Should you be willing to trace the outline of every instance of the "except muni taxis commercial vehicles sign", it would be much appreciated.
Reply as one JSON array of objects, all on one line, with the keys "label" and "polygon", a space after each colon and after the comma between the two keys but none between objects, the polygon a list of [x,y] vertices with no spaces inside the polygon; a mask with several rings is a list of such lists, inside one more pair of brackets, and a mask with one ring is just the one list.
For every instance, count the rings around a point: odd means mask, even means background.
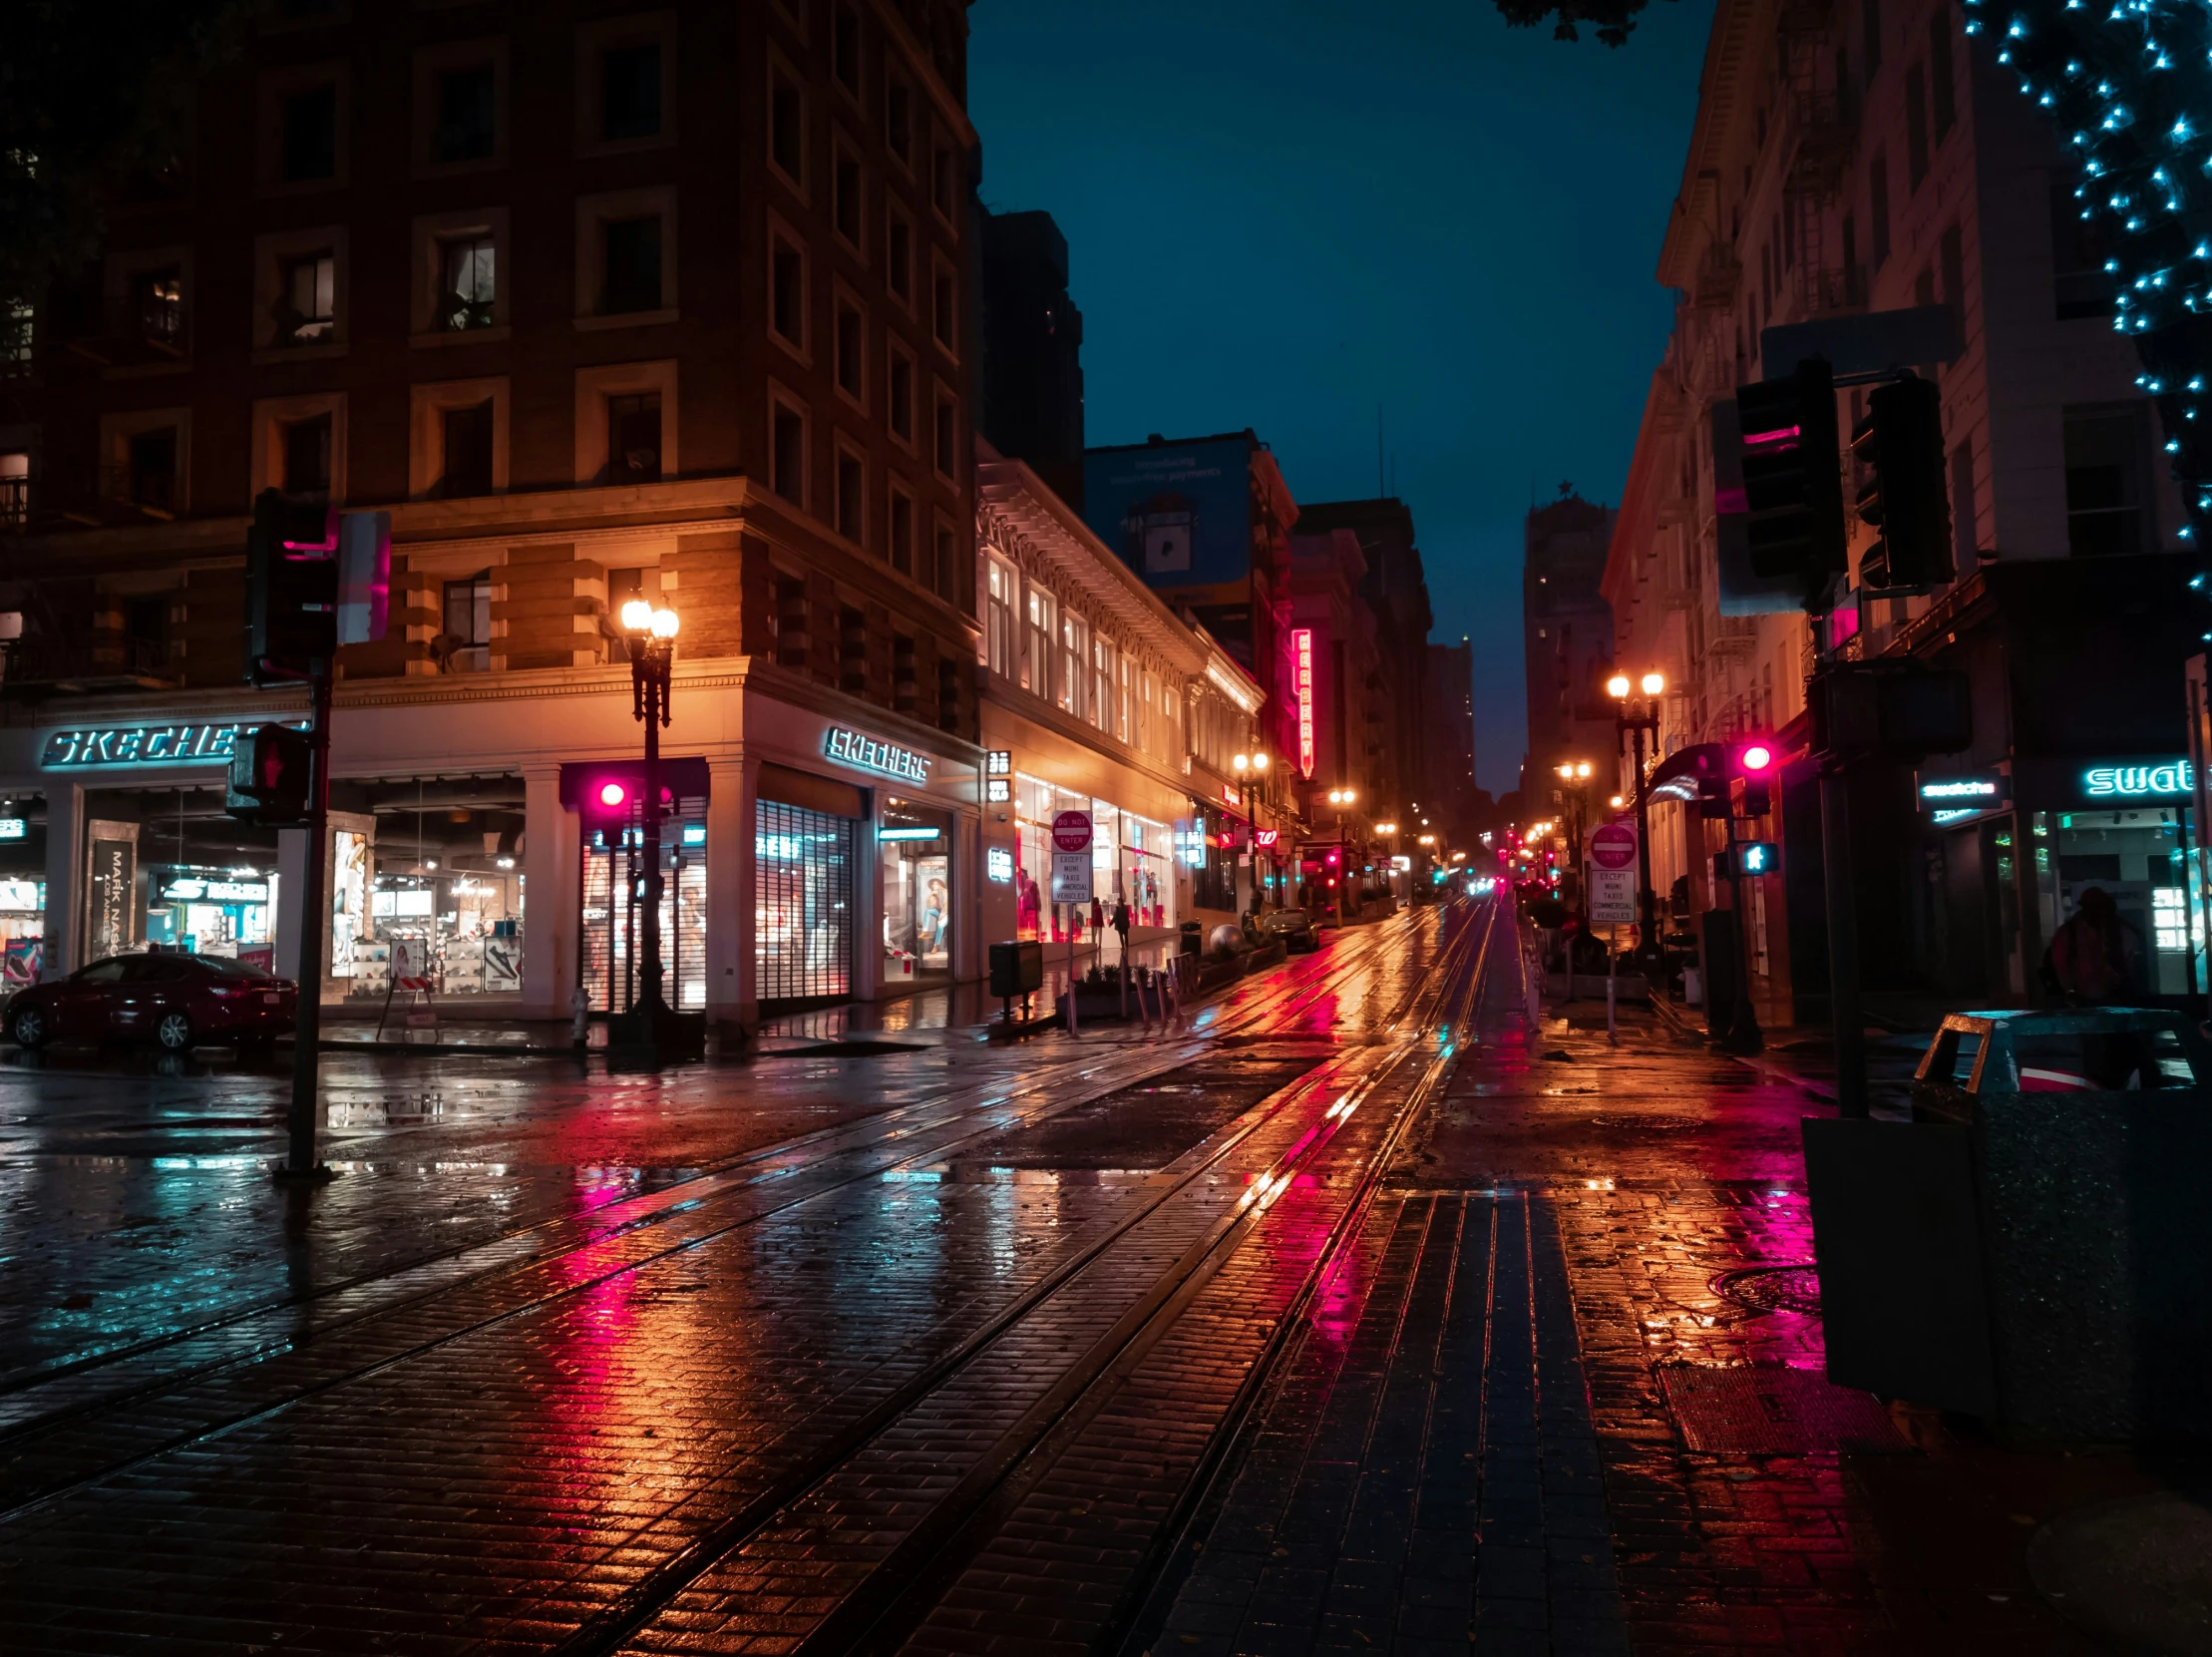
[{"label": "except muni taxis commercial vehicles sign", "polygon": [[1637,921],[1636,892],[1636,873],[1634,867],[1610,868],[1593,863],[1588,870],[1588,906],[1591,923],[1596,926],[1632,925]]},{"label": "except muni taxis commercial vehicles sign", "polygon": [[1088,903],[1093,897],[1091,842],[1094,829],[1089,813],[1078,810],[1064,810],[1055,815],[1052,827],[1053,846],[1050,902],[1056,903]]}]

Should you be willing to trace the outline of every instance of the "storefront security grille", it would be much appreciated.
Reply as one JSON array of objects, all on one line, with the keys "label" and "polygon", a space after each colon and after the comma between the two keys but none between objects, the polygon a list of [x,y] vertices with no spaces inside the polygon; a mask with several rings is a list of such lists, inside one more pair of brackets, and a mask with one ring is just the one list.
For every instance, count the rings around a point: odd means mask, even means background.
[{"label": "storefront security grille", "polygon": [[756,817],[756,967],[759,999],[763,1002],[834,1000],[852,994],[855,820],[761,799]]},{"label": "storefront security grille", "polygon": [[[613,826],[587,835],[583,849],[582,958],[584,981],[594,1011],[625,1012],[641,994],[640,970],[643,939],[642,833],[634,823],[625,828]],[[679,1010],[697,1011],[705,1007],[706,881],[703,805],[687,801],[688,815],[669,815],[662,826],[662,894],[659,919],[666,1002]]]}]

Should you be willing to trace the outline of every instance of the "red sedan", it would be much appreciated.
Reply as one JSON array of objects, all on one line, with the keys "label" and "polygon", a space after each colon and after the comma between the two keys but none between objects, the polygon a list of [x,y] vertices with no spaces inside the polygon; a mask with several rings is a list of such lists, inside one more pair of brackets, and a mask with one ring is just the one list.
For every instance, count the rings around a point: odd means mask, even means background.
[{"label": "red sedan", "polygon": [[166,952],[110,958],[85,967],[65,980],[32,986],[17,994],[7,1008],[7,1033],[19,1046],[32,1050],[56,1041],[151,1039],[168,1051],[184,1052],[204,1039],[264,1045],[294,1023],[296,984],[222,958]]}]

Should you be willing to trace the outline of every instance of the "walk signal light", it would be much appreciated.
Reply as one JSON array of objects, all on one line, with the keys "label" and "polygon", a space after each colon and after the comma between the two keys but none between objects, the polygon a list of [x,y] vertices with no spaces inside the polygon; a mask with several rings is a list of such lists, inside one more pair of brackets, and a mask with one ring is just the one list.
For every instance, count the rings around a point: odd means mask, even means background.
[{"label": "walk signal light", "polygon": [[1735,843],[1714,855],[1715,875],[1723,879],[1739,876],[1747,877],[1773,873],[1779,870],[1778,849],[1772,842],[1745,841]]},{"label": "walk signal light", "polygon": [[1748,552],[1752,573],[1760,578],[1801,578],[1808,603],[1818,597],[1832,576],[1847,569],[1847,538],[1844,518],[1833,376],[1827,360],[1815,356],[1799,363],[1792,375],[1736,388]]},{"label": "walk signal light", "polygon": [[1858,518],[1880,532],[1881,539],[1861,558],[1860,587],[1871,592],[1919,593],[1954,579],[1955,569],[1951,546],[1951,521],[1945,474],[1940,394],[1934,382],[1910,376],[1874,389],[1866,416],[1857,423],[1852,434],[1852,455],[1871,475],[1855,501]]},{"label": "walk signal light", "polygon": [[297,500],[270,489],[256,498],[247,547],[246,653],[248,677],[257,684],[291,682],[308,676],[335,656],[339,590],[337,513],[325,503]]},{"label": "walk signal light", "polygon": [[224,811],[236,819],[265,826],[293,826],[308,821],[311,750],[308,733],[283,725],[266,724],[238,738],[231,752]]}]

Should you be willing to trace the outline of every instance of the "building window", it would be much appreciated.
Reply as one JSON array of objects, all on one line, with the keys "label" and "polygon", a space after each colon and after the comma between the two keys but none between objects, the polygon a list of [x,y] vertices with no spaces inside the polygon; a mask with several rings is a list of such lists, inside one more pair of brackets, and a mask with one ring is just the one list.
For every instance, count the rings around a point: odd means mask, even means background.
[{"label": "building window", "polygon": [[938,260],[933,268],[931,322],[933,338],[948,352],[956,354],[956,314],[957,298],[955,277],[950,265]]},{"label": "building window", "polygon": [[2148,432],[2143,404],[2065,410],[2063,434],[2068,551],[2074,557],[2126,556],[2149,550],[2150,538],[2146,521]]},{"label": "building window", "polygon": [[1032,584],[1026,591],[1026,624],[1024,630],[1020,680],[1024,688],[1041,698],[1050,699],[1051,664],[1054,648],[1054,604],[1050,594]]},{"label": "building window", "polygon": [[914,245],[913,225],[902,210],[895,207],[889,212],[885,258],[887,284],[892,293],[911,307],[913,297]]},{"label": "building window", "polygon": [[1089,715],[1091,722],[1102,730],[1111,732],[1114,728],[1114,668],[1120,652],[1110,639],[1094,635],[1091,645],[1092,659],[1092,688]]},{"label": "building window", "polygon": [[837,452],[835,483],[835,528],[840,535],[857,544],[865,543],[865,465],[859,454],[840,446]]},{"label": "building window", "polygon": [[1084,715],[1084,692],[1087,679],[1088,631],[1086,622],[1074,615],[1062,614],[1062,660],[1059,673],[1059,706],[1080,718]]},{"label": "building window", "polygon": [[861,249],[863,230],[863,193],[862,171],[859,159],[841,143],[835,149],[832,196],[834,223],[839,236],[857,252]]},{"label": "building window", "polygon": [[281,430],[281,490],[287,494],[303,496],[327,495],[331,490],[333,417],[326,412],[284,424]]},{"label": "building window", "polygon": [[1930,20],[1931,37],[1929,61],[1935,142],[1940,145],[1955,120],[1955,77],[1949,12],[1947,7],[1938,9]]},{"label": "building window", "polygon": [[337,172],[338,89],[334,80],[290,90],[280,96],[280,128],[279,179],[286,185],[334,180]]},{"label": "building window", "polygon": [[607,481],[611,484],[657,483],[662,475],[662,396],[655,390],[608,395],[606,399],[606,422],[608,438]]},{"label": "building window", "polygon": [[836,381],[841,391],[858,403],[863,400],[865,391],[864,364],[864,318],[858,305],[840,295],[836,303],[834,348]]},{"label": "building window", "polygon": [[662,309],[662,223],[658,214],[611,220],[601,223],[603,271],[599,313],[613,316]]},{"label": "building window", "polygon": [[839,5],[834,15],[832,29],[832,54],[833,72],[840,84],[857,98],[861,90],[861,29],[859,15],[850,5]]},{"label": "building window", "polygon": [[1978,557],[1978,517],[1972,447],[1970,443],[1961,443],[1954,449],[1951,459],[1952,516],[1955,545],[1955,575],[1962,579],[1975,569]]},{"label": "building window", "polygon": [[495,319],[496,275],[495,238],[489,233],[474,233],[442,240],[438,244],[440,287],[435,322],[439,331],[463,331],[491,327]]},{"label": "building window", "polygon": [[609,46],[600,53],[601,140],[610,144],[660,137],[663,129],[661,42],[657,39]]},{"label": "building window", "polygon": [[930,586],[934,593],[949,604],[959,606],[958,541],[952,528],[940,522],[935,529],[932,540],[933,552]]},{"label": "building window", "polygon": [[19,527],[28,520],[30,472],[30,455],[26,450],[0,452],[0,526]]},{"label": "building window", "polygon": [[889,490],[887,520],[887,552],[889,561],[897,572],[911,578],[914,572],[915,505],[911,494],[894,484]]},{"label": "building window", "polygon": [[179,431],[174,425],[133,433],[127,441],[125,492],[129,504],[160,514],[171,515],[179,509]]},{"label": "building window", "polygon": [[1905,78],[1906,115],[1909,189],[1916,192],[1929,170],[1929,153],[1925,73],[1918,63],[1908,67]]},{"label": "building window", "polygon": [[958,475],[957,456],[957,432],[958,422],[956,401],[949,393],[940,390],[935,400],[933,424],[933,456],[936,470],[947,479],[956,479]]},{"label": "building window", "polygon": [[1879,0],[1863,0],[1862,11],[1863,47],[1866,63],[1866,76],[1869,86],[1882,62],[1882,26]]},{"label": "building window", "polygon": [[2117,292],[2116,276],[2105,268],[2109,254],[2098,226],[2083,215],[2081,205],[2063,177],[2055,169],[2048,180],[2056,308],[2056,320],[2110,318],[2115,307]]},{"label": "building window", "polygon": [[447,497],[482,496],[494,491],[495,413],[493,400],[488,399],[473,405],[440,410],[444,466],[437,493]]},{"label": "building window", "polygon": [[889,348],[887,395],[887,417],[890,429],[896,438],[911,446],[915,440],[915,405],[916,369],[913,356],[894,339]]},{"label": "building window", "polygon": [[783,499],[803,508],[805,504],[805,420],[801,413],[779,401],[772,406],[772,488]]},{"label": "building window", "polygon": [[770,160],[792,185],[804,189],[804,109],[803,96],[798,86],[779,70],[772,70],[770,98]]},{"label": "building window", "polygon": [[996,674],[1010,678],[1015,675],[1018,649],[1016,607],[1019,584],[1017,573],[1012,565],[994,557],[987,562],[985,648],[987,667]]},{"label": "building window", "polygon": [[886,103],[886,135],[887,145],[894,157],[911,172],[913,163],[914,135],[913,109],[914,103],[912,88],[900,78],[893,76],[887,80]]},{"label": "building window", "polygon": [[489,667],[489,647],[491,640],[492,586],[488,570],[468,579],[444,583],[443,592],[444,642],[449,669],[484,671]]},{"label": "building window", "polygon": [[931,201],[936,210],[948,223],[954,221],[956,198],[956,151],[940,141],[933,146],[931,169]]},{"label": "building window", "polygon": [[1878,272],[1889,256],[1891,245],[1890,207],[1885,155],[1878,149],[1869,164],[1870,221],[1873,270]]},{"label": "building window", "polygon": [[805,263],[803,253],[779,237],[773,244],[771,258],[771,324],[776,334],[796,348],[804,350],[805,342],[804,315]]},{"label": "building window", "polygon": [[324,249],[285,259],[280,264],[279,294],[276,309],[276,339],[279,344],[309,344],[331,339],[335,331],[336,258],[332,251]]},{"label": "building window", "polygon": [[156,268],[133,271],[128,281],[126,326],[137,340],[176,354],[184,349],[184,285],[182,265],[169,264]]},{"label": "building window", "polygon": [[450,164],[489,159],[497,153],[497,72],[493,61],[442,69],[435,76],[436,121],[430,140],[430,159],[436,164]]}]

